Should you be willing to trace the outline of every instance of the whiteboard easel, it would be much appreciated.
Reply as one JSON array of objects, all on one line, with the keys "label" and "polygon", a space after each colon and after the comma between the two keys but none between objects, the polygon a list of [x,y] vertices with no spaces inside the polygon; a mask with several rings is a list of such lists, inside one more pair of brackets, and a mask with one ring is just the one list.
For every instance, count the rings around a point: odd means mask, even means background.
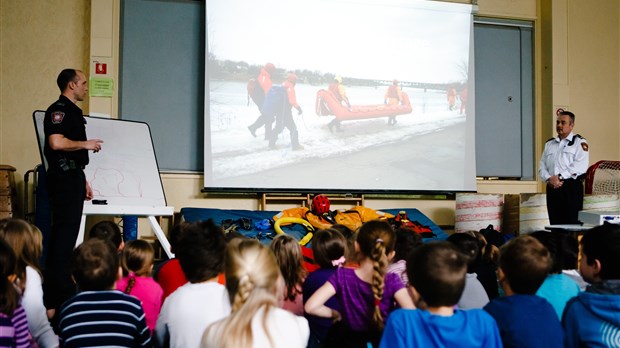
[{"label": "whiteboard easel", "polygon": [[[102,199],[107,201],[108,205],[93,205],[91,201],[85,201],[76,246],[83,242],[86,216],[91,215],[104,215],[115,216],[134,215],[148,218],[151,227],[169,258],[175,257],[170,250],[170,245],[155,216],[172,216],[175,208],[167,206],[160,177],[149,127],[146,123],[103,118],[86,117],[86,132],[89,139],[96,138],[104,140],[103,149],[98,153],[89,152],[90,163],[84,171],[87,179],[93,189],[94,199]],[[45,139],[43,122],[45,115],[44,111],[38,110],[33,113],[33,117],[41,158],[47,170],[47,164],[44,154]]]},{"label": "whiteboard easel", "polygon": [[167,255],[170,259],[174,258],[174,254],[170,251],[170,244],[155,216],[172,216],[174,212],[173,207],[158,207],[124,206],[93,205],[90,201],[86,201],[84,207],[80,225],[79,234],[76,243],[76,247],[84,241],[85,225],[87,215],[104,215],[115,216],[132,215],[144,217],[147,217],[151,227]]}]

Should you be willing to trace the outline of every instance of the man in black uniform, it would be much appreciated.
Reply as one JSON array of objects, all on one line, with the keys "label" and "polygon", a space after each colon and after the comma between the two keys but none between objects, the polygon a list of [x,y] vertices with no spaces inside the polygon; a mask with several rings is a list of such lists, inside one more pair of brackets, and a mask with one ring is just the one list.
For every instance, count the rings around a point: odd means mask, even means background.
[{"label": "man in black uniform", "polygon": [[92,199],[92,191],[86,180],[83,170],[88,163],[88,150],[99,151],[103,142],[99,139],[87,140],[85,129],[86,120],[76,102],[83,101],[88,91],[88,82],[83,72],[73,69],[65,69],[58,75],[57,82],[61,92],[60,98],[47,109],[44,120],[45,145],[44,152],[48,164],[47,177],[47,186],[52,212],[52,232],[47,253],[44,288],[44,302],[48,310],[54,310],[75,293],[75,287],[72,282],[70,268],[70,258],[78,236],[84,201]]}]

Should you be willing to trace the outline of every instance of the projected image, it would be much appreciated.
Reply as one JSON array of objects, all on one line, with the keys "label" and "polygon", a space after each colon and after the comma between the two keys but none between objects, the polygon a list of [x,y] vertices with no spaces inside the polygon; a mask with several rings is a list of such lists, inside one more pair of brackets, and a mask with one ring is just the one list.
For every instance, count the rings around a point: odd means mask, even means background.
[{"label": "projected image", "polygon": [[468,82],[473,81],[470,71],[471,6],[433,1],[354,1],[313,0],[281,1],[208,0],[206,8],[207,40],[205,127],[205,189],[246,189],[364,191],[449,191],[475,190],[473,126],[473,98],[468,98]]}]

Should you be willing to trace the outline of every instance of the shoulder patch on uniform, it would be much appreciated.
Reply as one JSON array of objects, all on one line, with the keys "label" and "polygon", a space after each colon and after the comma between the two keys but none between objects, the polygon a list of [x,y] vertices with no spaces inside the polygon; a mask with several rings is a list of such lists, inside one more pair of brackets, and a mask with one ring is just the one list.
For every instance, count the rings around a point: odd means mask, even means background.
[{"label": "shoulder patch on uniform", "polygon": [[582,149],[586,152],[588,152],[588,150],[589,148],[587,143],[586,142],[582,142],[581,145]]},{"label": "shoulder patch on uniform", "polygon": [[59,124],[63,121],[65,114],[64,112],[56,111],[58,112],[53,112],[51,115],[51,120],[53,124]]}]

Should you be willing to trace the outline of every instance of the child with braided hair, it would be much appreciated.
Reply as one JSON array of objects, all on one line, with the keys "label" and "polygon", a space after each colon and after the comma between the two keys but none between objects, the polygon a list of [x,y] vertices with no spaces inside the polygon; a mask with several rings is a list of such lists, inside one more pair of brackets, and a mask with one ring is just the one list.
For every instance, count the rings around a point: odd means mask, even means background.
[{"label": "child with braided hair", "polygon": [[152,332],[155,328],[157,319],[160,312],[163,299],[163,291],[160,285],[150,276],[153,268],[154,260],[154,250],[149,242],[142,240],[133,240],[128,242],[123,250],[121,257],[121,266],[123,269],[123,273],[128,275],[118,281],[116,285],[117,290],[136,297],[142,302],[142,306],[146,317],[146,324]]},{"label": "child with braided hair", "polygon": [[[385,320],[390,312],[395,308],[395,302],[402,308],[416,308],[405,286],[395,273],[386,273],[388,262],[394,255],[395,233],[388,222],[376,220],[364,223],[358,231],[355,246],[358,253],[360,267],[356,269],[344,268],[339,268],[331,278],[309,298],[305,305],[306,312],[312,315],[330,318],[338,322],[331,329],[326,338],[324,347],[367,347],[369,342],[376,347],[380,339]],[[338,300],[341,309],[341,313],[324,305],[334,294]]]},{"label": "child with braided hair", "polygon": [[278,283],[281,279],[280,271],[274,255],[269,249],[256,240],[244,240],[238,239],[229,243],[224,261],[226,284],[232,309],[230,316],[214,323],[205,330],[200,347],[235,348],[265,347],[280,348],[302,348],[307,346],[309,331],[307,320],[278,307],[277,294]]}]

